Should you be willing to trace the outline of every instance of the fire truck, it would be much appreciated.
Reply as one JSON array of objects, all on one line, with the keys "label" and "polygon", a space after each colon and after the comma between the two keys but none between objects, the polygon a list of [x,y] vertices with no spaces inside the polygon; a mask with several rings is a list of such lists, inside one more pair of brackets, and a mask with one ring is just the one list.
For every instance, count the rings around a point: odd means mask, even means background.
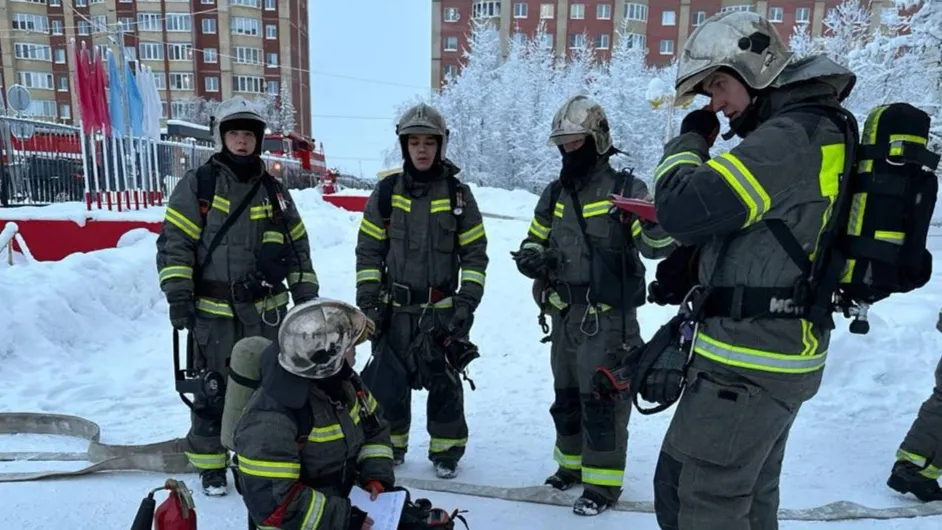
[{"label": "fire truck", "polygon": [[3,129],[10,131],[0,143],[2,150],[0,157],[0,186],[4,201],[41,203],[83,200],[85,186],[83,174],[82,153],[79,131],[76,127],[38,121],[3,117]]}]

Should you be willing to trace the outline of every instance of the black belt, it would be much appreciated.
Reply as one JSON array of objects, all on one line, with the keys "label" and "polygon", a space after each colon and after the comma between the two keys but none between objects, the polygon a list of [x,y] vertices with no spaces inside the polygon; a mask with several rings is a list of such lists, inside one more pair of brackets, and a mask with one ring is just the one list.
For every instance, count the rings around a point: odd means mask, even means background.
[{"label": "black belt", "polygon": [[421,289],[413,289],[405,285],[396,283],[392,283],[390,287],[390,296],[395,303],[401,306],[417,305],[430,303],[434,304],[448,297],[453,296],[454,290],[450,288],[444,289],[435,288]]},{"label": "black belt", "polygon": [[568,305],[577,304],[589,304],[588,295],[590,289],[588,284],[575,285],[558,282],[553,287],[563,303]]},{"label": "black belt", "polygon": [[732,318],[736,320],[758,318],[798,318],[806,316],[805,302],[800,289],[781,287],[753,287],[738,286],[734,287],[715,287],[709,290],[701,307],[703,318],[718,317]]},{"label": "black belt", "polygon": [[254,281],[238,282],[228,282],[208,280],[202,280],[195,284],[195,294],[200,297],[213,298],[213,299],[229,301],[236,303],[252,303],[264,297],[269,294],[279,294],[285,291],[283,285],[277,285],[271,290]]}]

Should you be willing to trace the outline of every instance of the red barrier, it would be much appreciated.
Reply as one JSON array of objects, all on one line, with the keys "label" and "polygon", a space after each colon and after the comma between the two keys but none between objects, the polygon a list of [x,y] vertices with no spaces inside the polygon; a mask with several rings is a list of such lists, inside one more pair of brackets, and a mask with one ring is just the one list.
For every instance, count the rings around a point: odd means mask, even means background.
[{"label": "red barrier", "polygon": [[[116,247],[120,237],[132,229],[143,228],[159,234],[162,222],[131,221],[89,220],[82,226],[71,220],[25,220],[5,219],[0,223],[10,221],[15,222],[22,237],[36,261],[57,261],[75,252],[88,252]],[[20,251],[18,244],[14,243],[14,250]]]},{"label": "red barrier", "polygon": [[323,195],[324,202],[325,201],[348,211],[361,212],[365,209],[366,204],[369,197],[365,195],[348,195],[327,194]]}]

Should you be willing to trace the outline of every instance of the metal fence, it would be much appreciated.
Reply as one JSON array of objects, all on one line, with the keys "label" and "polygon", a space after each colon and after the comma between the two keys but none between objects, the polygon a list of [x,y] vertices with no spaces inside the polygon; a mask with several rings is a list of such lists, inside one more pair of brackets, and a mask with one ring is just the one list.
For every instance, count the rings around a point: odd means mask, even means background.
[{"label": "metal fence", "polygon": [[[100,208],[134,209],[162,203],[186,172],[203,164],[215,151],[213,146],[198,142],[104,137],[100,134],[86,136],[79,128],[39,121],[0,116],[0,142],[2,149],[0,160],[0,205],[7,206],[49,204],[55,202],[84,201],[89,209]],[[268,171],[291,187],[309,187],[317,185],[317,175],[302,170],[300,162],[293,158],[263,155]]]}]

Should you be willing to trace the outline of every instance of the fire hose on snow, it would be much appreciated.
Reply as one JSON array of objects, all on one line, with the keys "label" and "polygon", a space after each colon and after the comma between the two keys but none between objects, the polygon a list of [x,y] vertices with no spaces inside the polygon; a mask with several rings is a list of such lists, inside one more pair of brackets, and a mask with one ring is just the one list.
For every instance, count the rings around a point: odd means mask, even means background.
[{"label": "fire hose on snow", "polygon": [[[36,452],[0,453],[0,461],[88,461],[90,465],[77,470],[0,473],[0,482],[15,482],[72,478],[105,471],[145,471],[173,475],[198,472],[189,463],[182,450],[182,439],[177,439],[145,445],[111,445],[100,442],[100,427],[93,422],[76,416],[33,413],[0,413],[0,434],[38,434],[71,436],[88,440],[89,447],[86,453]],[[449,480],[421,479],[399,477],[396,484],[409,488],[428,491],[567,507],[575,500],[574,493],[561,492],[545,486],[513,487],[467,484]],[[882,508],[874,508],[847,501],[839,501],[815,507],[796,509],[779,509],[780,519],[796,521],[839,521],[863,519],[888,520],[942,515],[942,502]],[[612,510],[639,513],[654,513],[653,502],[621,500]]]}]

